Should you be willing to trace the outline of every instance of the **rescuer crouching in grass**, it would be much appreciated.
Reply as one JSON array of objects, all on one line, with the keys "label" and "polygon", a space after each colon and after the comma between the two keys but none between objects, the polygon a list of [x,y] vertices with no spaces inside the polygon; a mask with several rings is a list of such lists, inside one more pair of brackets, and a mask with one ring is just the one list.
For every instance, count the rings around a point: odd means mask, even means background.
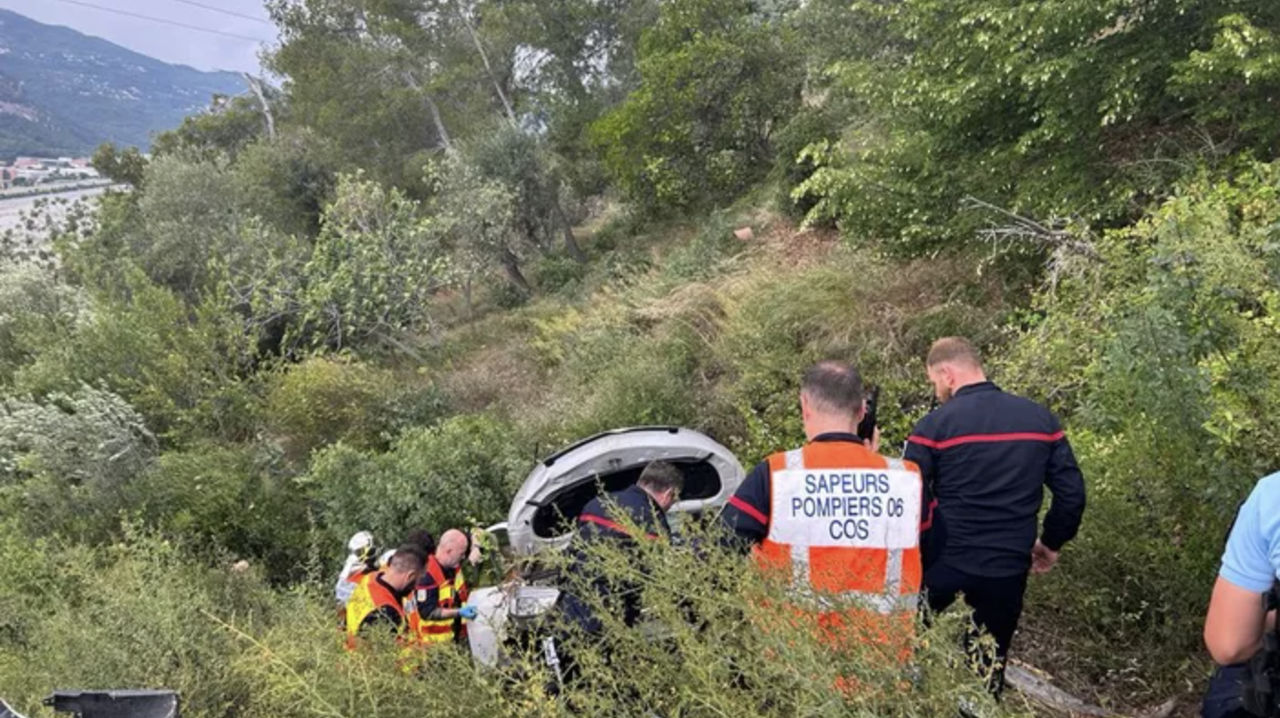
[{"label": "rescuer crouching in grass", "polygon": [[467,639],[465,620],[475,619],[477,611],[475,607],[466,605],[470,591],[460,564],[470,553],[473,562],[478,560],[478,551],[465,533],[457,529],[449,529],[442,534],[433,553],[426,559],[425,569],[406,607],[407,618],[410,634],[423,645],[465,644]]},{"label": "rescuer crouching in grass", "polygon": [[404,601],[422,573],[425,558],[414,547],[407,546],[399,548],[391,557],[386,568],[362,573],[357,580],[345,607],[346,648],[353,650],[358,646],[360,638],[369,636],[378,631],[384,631],[398,638],[403,636],[406,626]]}]

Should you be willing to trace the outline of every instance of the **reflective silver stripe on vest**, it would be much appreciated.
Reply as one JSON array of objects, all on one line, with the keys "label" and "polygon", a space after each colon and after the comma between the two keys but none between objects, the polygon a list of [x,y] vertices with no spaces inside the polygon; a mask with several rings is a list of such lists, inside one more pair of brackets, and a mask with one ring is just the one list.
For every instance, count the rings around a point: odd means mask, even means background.
[{"label": "reflective silver stripe on vest", "polygon": [[[898,596],[901,592],[904,549],[893,549],[888,551],[887,555],[885,585],[885,593],[890,596]],[[887,458],[888,470],[902,471],[906,469],[904,462],[900,459],[894,458]]]},{"label": "reflective silver stripe on vest", "polygon": [[887,552],[885,584],[885,593],[889,595],[897,595],[901,593],[902,584],[903,554],[903,549],[894,549]]},{"label": "reflective silver stripe on vest", "polygon": [[[804,545],[792,544],[790,550],[790,554],[792,565],[792,578],[794,586],[809,586],[809,547]],[[785,470],[800,470],[804,469],[803,460],[803,448],[798,448],[786,452],[784,456]]]},{"label": "reflective silver stripe on vest", "polygon": [[919,596],[914,593],[902,596],[887,594],[873,594],[854,592],[851,597],[855,603],[859,604],[882,615],[887,615],[898,612],[915,611],[918,606]]},{"label": "reflective silver stripe on vest", "polygon": [[834,595],[810,592],[802,594],[803,598],[813,601],[819,611],[836,612],[851,608],[857,608],[885,615],[901,612],[915,612],[919,604],[919,595],[914,593],[900,596],[887,594],[850,591]]},{"label": "reflective silver stripe on vest", "polygon": [[792,544],[790,550],[793,586],[805,586],[809,585],[809,547],[804,545]]},{"label": "reflective silver stripe on vest", "polygon": [[785,462],[785,469],[790,470],[798,470],[804,468],[803,461],[803,449],[795,449],[786,452],[784,456]]}]

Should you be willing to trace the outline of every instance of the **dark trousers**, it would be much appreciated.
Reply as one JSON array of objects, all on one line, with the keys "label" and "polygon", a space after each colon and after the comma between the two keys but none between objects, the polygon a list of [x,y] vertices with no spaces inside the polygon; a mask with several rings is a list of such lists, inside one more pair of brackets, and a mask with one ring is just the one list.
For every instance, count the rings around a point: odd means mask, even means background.
[{"label": "dark trousers", "polygon": [[1201,715],[1205,718],[1246,718],[1252,715],[1243,708],[1243,689],[1248,676],[1248,668],[1247,663],[1216,667],[1203,700]]},{"label": "dark trousers", "polygon": [[926,570],[923,579],[928,606],[932,612],[941,612],[955,602],[958,594],[963,594],[965,602],[973,611],[973,619],[977,627],[991,634],[996,643],[996,662],[989,656],[982,656],[974,640],[974,633],[966,638],[966,648],[984,673],[988,675],[988,686],[997,696],[1003,687],[1003,666],[1023,608],[1023,600],[1028,574],[1002,578],[992,578],[976,576],[959,571],[941,562],[936,562]]}]

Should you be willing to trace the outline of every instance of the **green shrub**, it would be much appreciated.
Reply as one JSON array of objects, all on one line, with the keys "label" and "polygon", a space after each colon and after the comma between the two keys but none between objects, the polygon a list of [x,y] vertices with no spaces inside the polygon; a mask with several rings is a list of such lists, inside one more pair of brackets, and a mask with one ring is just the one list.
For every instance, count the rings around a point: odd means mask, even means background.
[{"label": "green shrub", "polygon": [[531,294],[510,282],[501,282],[492,287],[489,294],[493,302],[501,309],[514,309],[524,305],[529,301]]},{"label": "green shrub", "polygon": [[267,447],[251,445],[206,445],[163,454],[128,486],[124,496],[130,513],[142,522],[167,536],[179,537],[201,559],[247,559],[262,566],[273,583],[282,583],[304,579],[304,563],[310,543],[311,526],[309,496],[296,485],[283,458]]},{"label": "green shrub", "polygon": [[232,167],[243,209],[258,216],[282,233],[313,237],[318,233],[321,214],[332,193],[335,182],[330,160],[320,141],[310,132],[298,130],[273,140],[258,140],[247,145]]},{"label": "green shrub", "polygon": [[773,174],[776,178],[779,190],[773,201],[779,211],[797,220],[806,216],[815,204],[815,199],[802,193],[798,196],[792,196],[792,190],[803,183],[817,169],[817,165],[805,151],[807,147],[822,142],[832,142],[839,139],[841,132],[840,121],[846,117],[836,111],[837,103],[829,102],[820,107],[806,106],[796,113],[781,129],[773,140],[775,156]]},{"label": "green shrub", "polygon": [[[136,197],[141,226],[112,227],[109,231],[122,230],[123,256],[104,259],[117,261],[126,260],[144,271],[152,281],[175,292],[193,304],[228,276],[236,278],[238,286],[252,284],[242,280],[247,276],[259,278],[262,265],[288,240],[245,207],[245,195],[257,191],[241,187],[232,169],[223,161],[195,161],[173,156],[156,157],[147,167],[146,190]],[[269,281],[280,282],[279,277],[265,277]]]},{"label": "green shrub", "polygon": [[[811,617],[792,614],[797,602],[789,584],[755,570],[747,557],[712,549],[720,537],[717,528],[685,523],[682,546],[661,541],[646,542],[630,551],[602,542],[584,550],[585,560],[576,572],[561,572],[562,586],[590,606],[605,626],[601,637],[590,637],[552,617],[585,672],[579,683],[571,684],[565,702],[583,714],[604,715],[623,705],[659,715],[738,715],[746,706],[763,716],[935,716],[952,714],[961,700],[981,716],[1030,715],[1025,704],[1011,694],[1002,711],[980,692],[979,682],[956,658],[963,615],[943,616],[931,631],[921,630],[913,645],[912,666],[904,672],[885,647],[853,640],[842,641],[837,648],[819,636]],[[645,610],[641,626],[629,630],[591,583],[598,577],[617,591],[623,581],[638,590]],[[824,606],[839,608],[851,605],[832,597]],[[668,587],[683,585],[677,600]],[[564,560],[551,559],[552,565],[565,567]],[[841,682],[857,688],[840,691]]]},{"label": "green shrub", "polygon": [[257,689],[238,672],[230,659],[245,650],[232,632],[220,627],[214,618],[233,622],[253,634],[264,624],[289,621],[301,608],[289,595],[268,591],[258,570],[235,573],[226,567],[210,568],[193,561],[174,544],[155,537],[135,537],[112,548],[96,549],[33,541],[5,526],[0,536],[0,555],[10,565],[32,567],[0,588],[0,691],[23,714],[52,717],[52,711],[40,707],[40,700],[60,688],[168,688],[180,692],[184,716],[239,716]]},{"label": "green shrub", "polygon": [[384,447],[402,428],[430,423],[444,413],[443,399],[433,385],[408,382],[394,372],[356,361],[321,357],[314,357],[282,370],[270,380],[264,404],[264,418],[269,431],[280,439],[290,458],[303,460],[316,448],[341,441],[357,448]]},{"label": "green shrub", "polygon": [[1122,225],[1139,217],[1148,202],[1165,196],[1172,185],[1199,161],[1223,162],[1236,147],[1269,159],[1273,154],[1280,126],[1276,121],[1277,6],[1268,0],[1207,1],[1188,13],[1180,0],[1158,0],[1159,10],[1138,13],[1090,0],[1068,0],[1050,5],[1027,2],[1003,4],[982,0],[909,0],[901,3],[855,2],[849,14],[862,31],[828,66],[829,93],[857,108],[842,137],[820,140],[806,154],[819,167],[793,196],[817,200],[811,218],[835,221],[857,240],[882,239],[894,250],[914,257],[972,239],[975,229],[1010,225],[1009,217],[962,210],[962,199],[972,196],[1030,217],[1071,219],[1095,227]]},{"label": "green shrub", "polygon": [[450,527],[468,527],[473,521],[484,525],[500,520],[506,515],[512,495],[531,466],[532,452],[514,441],[513,427],[489,415],[456,415],[435,426],[403,431],[386,453],[363,452],[340,442],[314,454],[310,470],[298,483],[316,496],[319,506],[318,518],[338,546],[357,530],[372,530],[381,541],[395,541],[410,528],[423,527],[437,534]]},{"label": "green shrub", "polygon": [[176,295],[132,271],[127,274],[126,292],[120,297],[102,293],[95,297],[84,321],[78,322],[64,335],[44,345],[35,361],[19,370],[13,380],[16,392],[40,395],[55,391],[70,392],[82,384],[105,387],[134,405],[157,435],[177,441],[198,436],[213,436],[234,439],[251,435],[256,421],[255,400],[241,373],[252,354],[252,336],[220,297],[212,297],[192,308]]},{"label": "green shrub", "polygon": [[41,400],[7,398],[0,401],[0,503],[33,537],[60,533],[85,540],[100,541],[112,533],[119,522],[116,513],[128,507],[122,497],[155,456],[158,442],[141,417],[123,398],[106,391],[83,387],[71,394],[51,394]]},{"label": "green shrub", "polygon": [[320,231],[310,256],[301,269],[301,290],[296,300],[299,319],[291,338],[304,345],[339,349],[394,339],[400,332],[430,326],[430,299],[446,282],[447,254],[431,224],[421,214],[419,204],[396,187],[386,188],[358,173],[340,177],[333,198],[323,213]]},{"label": "green shrub", "polygon": [[603,274],[608,281],[629,281],[649,271],[655,265],[652,259],[647,253],[634,249],[623,249],[610,253],[604,260]]},{"label": "green shrub", "polygon": [[798,60],[789,31],[764,13],[757,14],[751,3],[734,0],[685,0],[660,7],[658,21],[644,34],[637,65],[642,82],[625,101],[591,125],[591,139],[602,154],[603,163],[627,195],[641,209],[651,214],[731,200],[768,169],[771,130],[794,112],[800,89]]},{"label": "green shrub", "polygon": [[87,302],[82,292],[60,280],[55,271],[30,262],[11,262],[0,259],[0,386],[8,385],[18,370],[35,360],[43,346],[65,335],[85,311]]},{"label": "green shrub", "polygon": [[641,214],[624,207],[608,215],[608,217],[592,236],[592,246],[599,252],[603,253],[607,252],[611,253],[623,243],[641,234],[645,227],[645,219]]},{"label": "green shrub", "polygon": [[610,361],[593,371],[573,371],[577,388],[573,393],[574,406],[564,416],[560,436],[567,441],[615,428],[650,425],[700,426],[701,421],[695,370],[697,359],[691,338],[675,333],[664,337],[643,338],[635,335],[623,335],[616,343],[607,339],[605,346],[613,348]]},{"label": "green shrub", "polygon": [[543,256],[531,264],[530,273],[534,284],[543,292],[554,292],[568,296],[577,290],[586,274],[587,266],[569,257],[557,254]]},{"label": "green shrub", "polygon": [[[343,651],[328,590],[271,590],[260,570],[202,566],[172,544],[153,536],[133,536],[116,547],[95,550],[31,541],[0,531],[0,560],[19,573],[0,590],[0,691],[16,708],[36,718],[53,717],[38,701],[54,690],[71,686],[168,688],[179,692],[183,714],[195,718],[265,717],[448,714],[466,718],[502,715],[558,717],[571,715],[646,714],[706,717],[740,714],[743,705],[764,716],[885,716],[921,718],[952,713],[961,702],[982,718],[1031,715],[1015,694],[998,706],[984,695],[981,682],[964,667],[957,646],[963,615],[946,617],[916,639],[911,669],[904,670],[875,646],[853,643],[835,652],[802,623],[790,631],[774,607],[787,605],[788,589],[748,568],[745,557],[713,551],[693,551],[657,541],[640,547],[639,560],[608,545],[590,553],[586,572],[562,575],[563,585],[596,602],[582,582],[595,572],[637,584],[649,609],[644,629],[628,629],[606,614],[604,634],[596,641],[578,641],[576,656],[586,672],[557,699],[544,691],[554,681],[536,645],[527,651],[508,645],[509,662],[495,669],[479,668],[463,653],[443,649],[424,658],[419,673],[406,675],[396,646],[375,636],[356,654]],[[838,678],[855,681],[859,689],[843,693],[834,686]],[[700,545],[714,546],[713,537],[694,533]],[[672,585],[682,586],[679,601],[672,599]],[[45,574],[54,573],[60,580],[52,586]]]},{"label": "green shrub", "polygon": [[1271,319],[1280,307],[1274,281],[1280,269],[1273,236],[1280,212],[1276,167],[1264,164],[1227,181],[1195,180],[1136,227],[1106,234],[1096,245],[1101,261],[1076,260],[1055,286],[1046,287],[1036,302],[1042,315],[1020,334],[1005,368],[1013,387],[1049,401],[1066,419],[1089,486],[1091,504],[1079,540],[1067,551],[1061,567],[1033,590],[1033,601],[1044,603],[1044,629],[1067,637],[1087,681],[1126,675],[1121,666],[1142,665],[1142,680],[1116,689],[1152,696],[1184,679],[1185,657],[1201,655],[1201,623],[1226,529],[1236,507],[1258,476],[1273,471],[1280,458],[1270,439],[1280,427],[1280,346]]}]

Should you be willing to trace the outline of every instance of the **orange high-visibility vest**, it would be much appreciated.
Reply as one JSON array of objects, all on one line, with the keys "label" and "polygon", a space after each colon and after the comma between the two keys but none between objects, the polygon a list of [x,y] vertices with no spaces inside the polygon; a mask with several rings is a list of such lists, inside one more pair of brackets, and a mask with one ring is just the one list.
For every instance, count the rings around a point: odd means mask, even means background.
[{"label": "orange high-visibility vest", "polygon": [[356,586],[345,608],[345,620],[346,646],[348,650],[354,650],[358,643],[357,639],[361,625],[369,615],[385,607],[392,607],[399,618],[403,620],[403,608],[400,600],[377,579],[383,571],[360,573],[355,580]]},{"label": "orange high-visibility vest", "polygon": [[901,660],[908,658],[922,576],[919,539],[923,484],[918,467],[909,462],[883,457],[854,442],[812,442],[799,449],[770,455],[770,511],[767,536],[755,550],[756,561],[768,571],[789,571],[795,609],[816,617],[820,638],[835,643],[855,640],[887,645]]},{"label": "orange high-visibility vest", "polygon": [[[439,619],[424,619],[420,615],[416,605],[416,592],[406,605],[410,634],[423,643],[444,643],[452,641],[455,635],[454,626],[458,624],[458,637],[466,637],[466,626],[460,619],[453,618]],[[432,581],[438,588],[437,608],[450,609],[462,608],[470,594],[461,569],[456,570],[452,580],[446,578],[443,568],[433,554],[428,558],[426,570]]]}]

